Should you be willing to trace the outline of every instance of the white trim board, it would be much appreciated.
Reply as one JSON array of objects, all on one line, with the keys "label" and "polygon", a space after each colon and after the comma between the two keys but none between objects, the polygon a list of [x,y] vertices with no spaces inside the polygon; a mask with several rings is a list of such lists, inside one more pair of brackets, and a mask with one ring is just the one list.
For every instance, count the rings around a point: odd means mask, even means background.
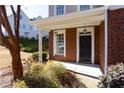
[{"label": "white trim board", "polygon": [[[76,56],[77,60],[76,58],[77,63],[79,63],[79,55],[80,57],[79,53],[80,49],[80,44],[79,40],[80,32],[81,32],[85,29],[89,32],[91,32],[91,35],[90,33],[92,41],[91,44],[92,42],[91,46],[92,44],[91,49],[92,47],[91,52],[91,63],[95,64],[94,63],[95,56],[94,58],[95,52],[95,44],[94,31],[94,27],[86,27],[84,28],[77,28],[77,46],[76,44],[77,48],[77,54],[76,52],[77,58]],[[85,35],[85,34],[84,33],[84,35]],[[89,35],[89,34],[88,33],[88,35]]]}]

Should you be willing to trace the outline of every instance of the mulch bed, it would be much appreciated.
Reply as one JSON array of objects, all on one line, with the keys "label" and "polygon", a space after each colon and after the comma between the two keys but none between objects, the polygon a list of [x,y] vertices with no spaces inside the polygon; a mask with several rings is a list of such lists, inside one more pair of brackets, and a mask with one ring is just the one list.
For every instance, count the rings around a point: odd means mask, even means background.
[{"label": "mulch bed", "polygon": [[86,88],[85,84],[84,83],[79,81],[76,76],[73,72],[67,71],[64,76],[60,78],[60,81],[63,87],[70,88]]},{"label": "mulch bed", "polygon": [[0,87],[3,88],[11,88],[12,86],[12,81],[13,77],[12,74],[12,70],[10,66],[5,68],[0,69]]},{"label": "mulch bed", "polygon": [[[12,67],[10,66],[9,66],[1,69],[0,70],[0,88],[12,88],[13,86],[12,87],[13,81]],[[23,64],[24,74],[27,68],[27,64],[23,63]]]}]

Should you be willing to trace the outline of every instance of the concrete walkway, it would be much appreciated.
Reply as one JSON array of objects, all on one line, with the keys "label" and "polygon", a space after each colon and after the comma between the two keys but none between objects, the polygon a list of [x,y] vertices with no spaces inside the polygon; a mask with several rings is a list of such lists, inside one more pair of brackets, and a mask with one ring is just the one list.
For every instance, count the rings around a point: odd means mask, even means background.
[{"label": "concrete walkway", "polygon": [[102,73],[99,67],[99,65],[91,64],[78,64],[74,63],[76,64],[72,63],[69,63],[57,61],[54,61],[58,63],[58,62],[63,64],[66,68],[66,69],[80,74],[88,76],[95,78],[99,79],[97,78],[99,78],[100,75],[101,77]]}]

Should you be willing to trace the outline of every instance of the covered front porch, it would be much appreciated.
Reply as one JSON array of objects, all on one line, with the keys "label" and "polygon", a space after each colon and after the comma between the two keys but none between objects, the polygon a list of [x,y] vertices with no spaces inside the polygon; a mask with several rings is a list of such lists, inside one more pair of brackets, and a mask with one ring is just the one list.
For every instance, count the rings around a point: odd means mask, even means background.
[{"label": "covered front porch", "polygon": [[[93,9],[89,10],[80,12],[72,13],[59,16],[56,16],[39,20],[38,20],[32,23],[37,26],[38,26],[41,31],[39,31],[39,60],[42,61],[42,31],[45,30],[49,31],[49,58],[53,60],[73,62],[79,63],[83,57],[83,63],[84,61],[84,59],[89,61],[92,64],[99,64],[103,71],[105,72],[107,67],[107,60],[105,50],[106,50],[106,46],[105,46],[107,39],[106,33],[107,29],[106,18],[106,7],[101,7],[103,8]],[[79,37],[82,36],[83,33],[83,37],[86,36],[90,36],[90,40],[87,42],[83,41],[85,42],[81,45],[86,44],[90,41],[89,45],[90,47],[91,48],[88,50],[85,46],[85,50],[84,47],[80,45],[81,41]],[[60,42],[63,42],[59,44],[55,43],[58,42],[58,41],[56,36],[61,36],[63,41]],[[84,52],[87,49],[86,53],[82,52],[84,53],[82,57],[81,56],[81,48],[79,47],[82,47]],[[57,53],[58,49],[58,46],[62,48]],[[88,52],[89,50],[91,51],[89,52]],[[99,33],[96,33],[97,32]],[[89,56],[86,56],[87,55]]]}]

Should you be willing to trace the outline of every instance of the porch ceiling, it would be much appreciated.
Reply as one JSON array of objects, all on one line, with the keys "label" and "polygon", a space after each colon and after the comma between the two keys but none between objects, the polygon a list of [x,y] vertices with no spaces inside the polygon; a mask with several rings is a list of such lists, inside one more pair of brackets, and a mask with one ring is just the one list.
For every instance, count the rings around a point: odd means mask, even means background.
[{"label": "porch ceiling", "polygon": [[36,26],[41,30],[47,30],[60,29],[65,28],[78,27],[85,26],[98,25],[103,19],[104,21],[104,13],[105,7],[101,7],[103,8],[98,8],[85,11],[78,12],[66,14],[65,15],[57,16],[46,18],[39,20],[38,20],[31,22],[32,24]]}]

